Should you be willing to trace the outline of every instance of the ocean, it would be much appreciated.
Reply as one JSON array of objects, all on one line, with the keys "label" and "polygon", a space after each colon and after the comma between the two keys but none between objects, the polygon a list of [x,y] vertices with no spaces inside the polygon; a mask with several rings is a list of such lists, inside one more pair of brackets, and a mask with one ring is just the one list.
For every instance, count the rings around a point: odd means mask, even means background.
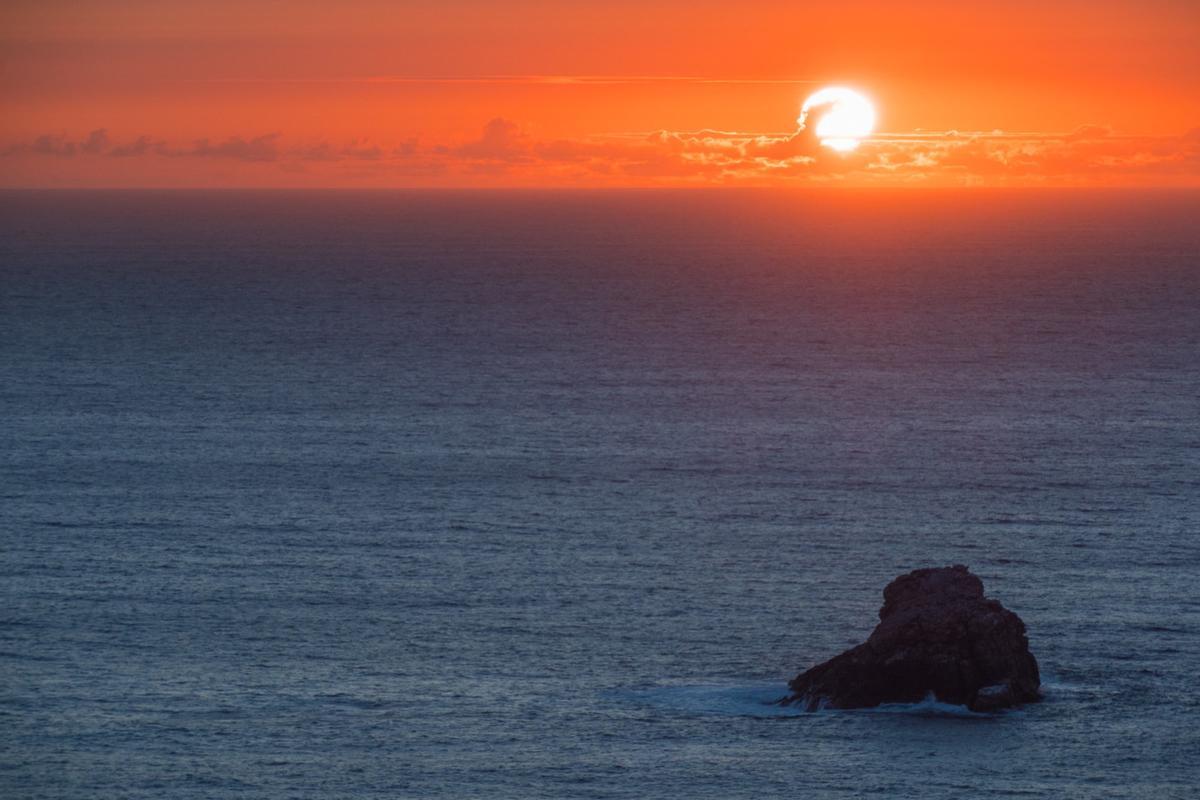
[{"label": "ocean", "polygon": [[[625,192],[71,191],[0,193],[0,795],[15,798],[730,798],[1195,797],[1200,773],[1200,193],[1124,191],[766,191],[726,190]],[[1043,675],[1044,702],[989,716],[938,703],[809,714],[772,705],[792,675],[863,640],[875,625],[885,583],[914,567],[968,564],[992,595],[1023,618]]]}]

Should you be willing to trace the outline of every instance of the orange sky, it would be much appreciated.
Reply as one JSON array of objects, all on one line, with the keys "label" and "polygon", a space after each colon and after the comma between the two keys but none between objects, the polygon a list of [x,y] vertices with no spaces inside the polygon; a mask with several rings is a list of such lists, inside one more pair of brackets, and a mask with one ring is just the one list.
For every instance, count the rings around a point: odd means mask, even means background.
[{"label": "orange sky", "polygon": [[[232,0],[9,0],[0,7],[0,184],[10,186],[396,186],[829,185],[1200,185],[1200,5],[1192,0],[951,3],[946,0],[722,3],[673,0],[552,2],[485,0],[392,1]],[[794,124],[804,96],[827,84],[853,86],[874,98],[879,114],[877,135],[847,156],[830,153]]]}]

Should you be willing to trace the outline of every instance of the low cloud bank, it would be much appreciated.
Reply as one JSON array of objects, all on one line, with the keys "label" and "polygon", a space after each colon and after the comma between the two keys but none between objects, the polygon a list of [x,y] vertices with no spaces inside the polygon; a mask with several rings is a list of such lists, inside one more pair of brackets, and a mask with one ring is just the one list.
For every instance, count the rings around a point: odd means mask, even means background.
[{"label": "low cloud bank", "polygon": [[851,153],[838,153],[820,145],[811,130],[766,134],[711,130],[670,131],[543,141],[529,134],[513,121],[497,117],[486,124],[478,137],[456,142],[424,144],[415,139],[388,144],[362,138],[347,142],[291,141],[278,132],[213,140],[202,138],[180,146],[149,134],[117,141],[102,127],[77,138],[53,132],[0,147],[0,157],[12,159],[187,159],[238,162],[293,171],[328,170],[363,176],[365,168],[402,182],[405,177],[448,178],[488,175],[501,182],[577,184],[772,184],[787,183],[972,184],[1016,185],[1118,181],[1141,176],[1142,182],[1196,182],[1200,175],[1200,128],[1176,137],[1120,136],[1101,126],[1087,125],[1067,133],[935,132],[877,135],[866,139]]}]

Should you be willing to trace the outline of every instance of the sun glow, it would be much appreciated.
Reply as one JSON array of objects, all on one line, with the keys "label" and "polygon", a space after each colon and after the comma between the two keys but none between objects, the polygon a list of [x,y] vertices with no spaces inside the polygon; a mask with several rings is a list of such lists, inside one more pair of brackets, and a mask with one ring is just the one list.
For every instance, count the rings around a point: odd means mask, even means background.
[{"label": "sun glow", "polygon": [[803,128],[811,111],[825,108],[816,124],[815,133],[823,145],[840,152],[848,152],[857,148],[863,138],[869,135],[874,127],[876,117],[874,107],[866,97],[855,91],[841,87],[826,87],[809,96],[804,102],[797,122]]}]

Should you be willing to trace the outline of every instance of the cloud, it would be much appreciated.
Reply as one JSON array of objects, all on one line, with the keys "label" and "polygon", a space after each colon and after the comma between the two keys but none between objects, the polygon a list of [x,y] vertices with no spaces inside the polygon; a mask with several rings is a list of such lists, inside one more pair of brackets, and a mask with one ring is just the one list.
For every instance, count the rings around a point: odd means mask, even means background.
[{"label": "cloud", "polygon": [[[352,160],[378,161],[386,157],[388,153],[383,146],[371,143],[366,139],[352,141],[342,146],[337,146],[325,141],[313,145],[296,148],[282,155],[286,158],[296,158],[303,161],[332,162]],[[401,148],[396,148],[393,153],[399,152]]]},{"label": "cloud", "polygon": [[80,144],[80,149],[83,153],[92,154],[98,154],[104,152],[108,147],[108,138],[106,129],[98,129],[92,131],[87,138]]},{"label": "cloud", "polygon": [[791,86],[828,84],[828,80],[805,79],[782,77],[744,78],[721,78],[708,76],[543,74],[524,75],[496,74],[492,75],[447,75],[435,76],[373,75],[338,77],[282,78],[243,77],[237,78],[208,78],[205,82],[226,83],[286,83],[319,84],[327,83],[344,84],[366,83],[434,85],[447,84],[477,84],[481,85],[510,84],[556,87],[573,86],[597,86],[653,84],[738,85],[772,85]]},{"label": "cloud", "polygon": [[208,139],[198,139],[191,150],[171,154],[206,158],[213,157],[255,162],[276,161],[279,157],[278,140],[281,134],[271,133],[248,139],[234,136],[216,144],[211,144]]},{"label": "cloud", "polygon": [[444,148],[441,152],[473,161],[505,162],[510,163],[527,162],[532,160],[531,152],[532,144],[516,123],[502,118],[495,118],[487,123],[480,138],[454,147]]},{"label": "cloud", "polygon": [[808,127],[791,134],[749,134],[715,131],[677,132],[657,131],[648,138],[657,148],[676,156],[675,163],[683,175],[713,175],[715,165],[722,180],[734,179],[755,182],[804,179],[820,182],[839,180],[856,183],[988,183],[1000,185],[1103,182],[1106,177],[1115,181],[1134,176],[1170,176],[1195,182],[1200,175],[1200,135],[1193,132],[1177,137],[1120,137],[1104,126],[1088,125],[1067,133],[948,132],[886,135],[865,139],[856,150],[842,154],[821,146]]},{"label": "cloud", "polygon": [[0,156],[9,157],[27,155],[60,157],[67,158],[75,156],[79,149],[77,144],[61,134],[43,134],[30,141],[13,143],[0,150]]},{"label": "cloud", "polygon": [[1102,126],[1088,125],[1064,134],[1006,134],[1001,132],[969,134],[908,140],[883,141],[866,145],[876,151],[875,164],[884,165],[893,172],[906,172],[932,178],[957,176],[974,178],[996,183],[1046,183],[1064,180],[1080,182],[1136,176],[1173,175],[1183,179],[1200,177],[1200,142],[1188,138],[1189,134],[1173,137],[1119,136]]},{"label": "cloud", "polygon": [[43,134],[30,141],[12,144],[0,150],[0,155],[6,156],[25,155],[51,156],[69,158],[80,154],[95,155],[104,152],[108,146],[108,138],[106,129],[97,129],[90,132],[86,138],[80,141],[75,141],[62,134]]},{"label": "cloud", "polygon": [[77,151],[77,145],[61,136],[47,134],[40,136],[34,140],[31,146],[31,151],[41,155],[50,155],[62,157],[73,157]]},{"label": "cloud", "polygon": [[1112,134],[1111,129],[1106,126],[1094,125],[1084,125],[1077,128],[1064,138],[1068,141],[1085,141],[1106,138]]},{"label": "cloud", "polygon": [[358,138],[344,143],[288,141],[280,133],[197,140],[190,146],[174,146],[148,135],[113,144],[106,129],[98,128],[79,140],[60,134],[47,134],[0,149],[0,155],[12,158],[152,158],[238,161],[271,169],[367,181],[416,179],[468,183],[475,179],[541,185],[745,185],[816,184],[1035,185],[1200,183],[1200,128],[1178,136],[1123,136],[1102,125],[1085,125],[1068,132],[961,131],[886,133],[864,139],[856,150],[840,154],[820,145],[810,125],[791,132],[765,133],[715,130],[669,131],[541,140],[511,120],[499,116],[486,123],[475,138],[425,145],[414,138],[390,143]]},{"label": "cloud", "polygon": [[107,152],[110,157],[125,158],[142,156],[152,152],[160,152],[166,148],[166,143],[161,141],[151,139],[151,137],[143,135],[128,144],[114,146]]}]

